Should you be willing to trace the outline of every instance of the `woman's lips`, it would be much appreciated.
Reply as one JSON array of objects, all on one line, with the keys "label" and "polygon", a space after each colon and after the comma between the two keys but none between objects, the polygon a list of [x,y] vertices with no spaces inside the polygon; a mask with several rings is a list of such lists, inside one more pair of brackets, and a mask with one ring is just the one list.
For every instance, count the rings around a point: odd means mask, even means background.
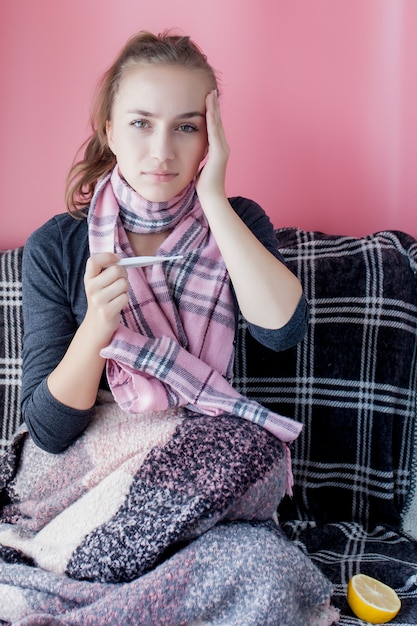
[{"label": "woman's lips", "polygon": [[150,178],[156,182],[166,183],[169,182],[174,179],[177,175],[177,173],[173,172],[149,171],[151,172],[145,172],[145,175]]}]

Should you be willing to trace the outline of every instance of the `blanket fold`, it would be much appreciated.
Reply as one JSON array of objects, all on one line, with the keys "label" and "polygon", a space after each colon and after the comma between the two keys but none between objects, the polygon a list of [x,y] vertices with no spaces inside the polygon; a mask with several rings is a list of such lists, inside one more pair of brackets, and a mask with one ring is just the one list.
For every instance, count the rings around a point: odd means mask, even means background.
[{"label": "blanket fold", "polygon": [[113,626],[118,623],[127,626],[196,626],[200,624],[224,624],[234,626],[329,626],[339,619],[338,613],[329,603],[330,585],[315,566],[272,525],[260,522],[256,523],[231,522],[217,526],[147,574],[129,583],[114,585],[65,579],[27,566],[0,563],[0,619],[21,626],[86,626]]}]

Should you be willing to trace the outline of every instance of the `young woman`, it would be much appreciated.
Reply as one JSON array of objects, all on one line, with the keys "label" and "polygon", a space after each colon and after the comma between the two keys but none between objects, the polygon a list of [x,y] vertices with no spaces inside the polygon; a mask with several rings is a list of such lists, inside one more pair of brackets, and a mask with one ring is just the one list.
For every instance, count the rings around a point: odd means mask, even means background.
[{"label": "young woman", "polygon": [[[240,309],[256,339],[275,350],[283,350],[300,341],[306,332],[307,307],[299,281],[285,266],[279,254],[271,222],[257,204],[242,198],[228,199],[225,190],[225,175],[229,152],[221,120],[216,77],[205,57],[187,37],[161,36],[142,33],[130,40],[102,81],[92,120],[93,133],[86,147],[84,158],[71,170],[67,194],[69,215],[56,216],[30,238],[25,249],[25,336],[22,405],[26,423],[35,442],[46,451],[59,452],[75,440],[88,424],[100,384],[106,360],[102,352],[120,325],[124,310],[129,304],[129,279],[138,271],[143,278],[162,269],[130,270],[116,264],[120,256],[168,254],[172,252],[185,256],[175,264],[183,281],[185,273],[194,278],[194,264],[204,264],[195,254],[207,246],[213,264],[223,263],[233,291],[234,300],[226,302],[229,285],[225,285],[223,306]],[[123,231],[123,241],[106,240],[102,250],[93,239],[98,218],[91,207],[89,228],[85,217],[93,197],[94,207],[108,201],[120,208],[117,223]],[[192,293],[187,296],[193,302],[177,301],[176,288],[172,284],[171,295],[180,316],[184,308],[201,307],[184,333],[196,333],[195,318],[203,331],[209,320],[214,324],[216,303],[212,300],[202,303],[203,293]],[[192,212],[195,217],[189,233],[195,232],[197,223],[205,238],[193,243],[191,234],[183,241],[178,241],[177,229]],[[213,363],[222,375],[230,375],[233,336],[229,333],[227,346],[223,344],[221,354],[224,364]],[[214,273],[204,284],[203,277],[197,290],[210,289],[215,281]],[[232,325],[236,316],[230,314],[226,325]],[[197,336],[195,354],[202,350]],[[111,173],[98,188],[96,183]],[[206,272],[216,271],[222,273],[206,265]],[[101,233],[95,239],[104,240]]]},{"label": "young woman", "polygon": [[[1,517],[13,525],[0,532],[0,544],[16,550],[44,571],[28,566],[31,589],[18,577],[20,611],[10,605],[14,615],[64,615],[67,623],[130,624],[328,625],[336,615],[329,607],[330,586],[317,569],[283,535],[272,520],[281,497],[292,488],[288,444],[299,435],[301,424],[275,414],[238,393],[232,386],[235,328],[239,313],[245,318],[251,333],[259,342],[279,352],[299,342],[306,332],[308,308],[298,279],[287,269],[278,251],[272,225],[262,209],[249,199],[226,197],[225,176],[229,152],[221,120],[216,76],[199,48],[187,37],[142,32],[130,39],[103,79],[92,115],[92,133],[82,158],[70,171],[67,190],[68,212],[52,218],[29,238],[23,255],[24,337],[22,409],[29,434],[22,449],[21,466]],[[134,257],[158,257],[142,268],[122,264]]]}]

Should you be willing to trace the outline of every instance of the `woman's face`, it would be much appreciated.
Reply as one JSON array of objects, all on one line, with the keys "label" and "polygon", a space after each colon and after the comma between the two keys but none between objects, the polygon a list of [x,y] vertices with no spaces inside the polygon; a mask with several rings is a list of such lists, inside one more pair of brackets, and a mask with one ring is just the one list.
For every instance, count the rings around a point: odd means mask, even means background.
[{"label": "woman's face", "polygon": [[210,90],[209,80],[203,71],[188,69],[184,67],[143,63],[132,66],[125,71],[113,104],[111,119],[107,123],[107,137],[109,146],[115,155],[121,173],[132,188],[149,201],[162,202],[172,199],[186,187],[194,177],[207,150],[206,110],[205,99]]}]

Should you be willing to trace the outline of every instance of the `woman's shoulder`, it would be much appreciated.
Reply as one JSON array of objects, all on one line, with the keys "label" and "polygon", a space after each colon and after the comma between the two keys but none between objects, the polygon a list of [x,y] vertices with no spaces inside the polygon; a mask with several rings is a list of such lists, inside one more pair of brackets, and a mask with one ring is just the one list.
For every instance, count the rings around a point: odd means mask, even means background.
[{"label": "woman's shoulder", "polygon": [[68,213],[63,213],[54,216],[48,220],[31,234],[25,243],[23,261],[27,263],[34,262],[37,266],[43,263],[53,262],[58,263],[61,268],[78,263],[84,263],[89,254],[87,220],[85,219],[75,219]]},{"label": "woman's shoulder", "polygon": [[60,254],[64,251],[71,255],[72,251],[80,253],[84,248],[88,249],[88,240],[87,219],[76,219],[68,213],[64,213],[55,215],[34,231],[29,237],[25,245],[25,255],[35,249],[38,254],[43,250],[48,251],[49,254],[56,253]]},{"label": "woman's shoulder", "polygon": [[52,244],[69,239],[77,238],[82,239],[87,237],[87,219],[77,219],[73,217],[68,213],[63,213],[55,215],[49,219],[42,225],[32,232],[25,245],[29,245]]},{"label": "woman's shoulder", "polygon": [[239,196],[228,198],[231,206],[241,219],[257,238],[273,253],[277,255],[277,241],[273,224],[264,209],[256,202],[250,199]]},{"label": "woman's shoulder", "polygon": [[265,228],[269,230],[273,230],[273,226],[269,217],[265,211],[258,203],[251,199],[241,196],[229,197],[229,202],[234,210],[245,223],[250,227],[258,227]]},{"label": "woman's shoulder", "polygon": [[256,202],[252,199],[241,196],[234,196],[229,198],[229,201],[233,208],[241,217],[247,215],[257,215],[255,216],[266,215],[264,209]]}]

